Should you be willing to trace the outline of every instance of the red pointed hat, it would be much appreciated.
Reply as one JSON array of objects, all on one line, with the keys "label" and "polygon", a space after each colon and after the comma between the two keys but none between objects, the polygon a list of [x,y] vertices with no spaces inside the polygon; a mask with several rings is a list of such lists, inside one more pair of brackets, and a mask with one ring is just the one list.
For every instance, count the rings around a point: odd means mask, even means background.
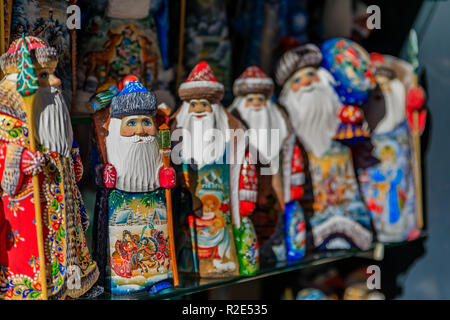
[{"label": "red pointed hat", "polygon": [[259,67],[255,66],[251,66],[246,69],[234,83],[233,88],[233,92],[235,96],[244,96],[248,94],[255,94],[259,93],[269,97],[272,95],[274,86],[273,80],[264,73]]},{"label": "red pointed hat", "polygon": [[189,101],[193,99],[206,99],[211,103],[215,103],[221,101],[223,97],[224,93],[224,86],[218,82],[210,66],[206,62],[202,61],[195,66],[184,83],[181,84],[178,90],[178,94],[183,101]]}]

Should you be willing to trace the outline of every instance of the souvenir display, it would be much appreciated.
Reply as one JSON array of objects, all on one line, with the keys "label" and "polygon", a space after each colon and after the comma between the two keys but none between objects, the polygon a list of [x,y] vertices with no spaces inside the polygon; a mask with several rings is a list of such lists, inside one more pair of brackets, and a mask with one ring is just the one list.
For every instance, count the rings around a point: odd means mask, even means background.
[{"label": "souvenir display", "polygon": [[34,36],[40,38],[56,50],[58,58],[58,65],[56,69],[56,73],[61,80],[64,89],[63,94],[66,100],[70,103],[72,99],[72,65],[74,58],[71,52],[71,37],[67,28],[66,23],[67,15],[66,10],[69,5],[69,1],[63,0],[50,1],[30,0],[10,0],[12,8],[10,35],[9,37],[10,41],[17,39],[24,33],[28,36]]},{"label": "souvenir display", "polygon": [[259,183],[258,196],[255,211],[250,217],[255,226],[260,248],[260,253],[263,261],[282,261],[287,259],[297,259],[305,256],[306,246],[306,224],[302,209],[297,201],[303,198],[305,181],[303,148],[295,137],[286,115],[271,99],[274,87],[273,81],[256,66],[252,66],[247,68],[235,82],[233,87],[235,98],[229,109],[232,115],[241,120],[249,131],[249,143],[254,153],[254,158],[258,160],[257,165],[257,171]]},{"label": "souvenir display", "polygon": [[79,154],[78,146],[73,137],[69,111],[60,88],[61,82],[54,74],[58,63],[57,51],[38,38],[30,36],[23,37],[13,42],[7,52],[1,56],[0,63],[5,76],[0,85],[0,161],[1,190],[0,231],[0,297],[8,299],[63,299],[67,297],[77,298],[89,290],[98,278],[98,269],[89,252],[84,234],[88,226],[87,216],[79,189],[76,184],[83,176],[83,168]]},{"label": "souvenir display", "polygon": [[[248,275],[256,272],[258,265],[258,244],[253,226],[247,216],[254,210],[257,197],[258,180],[255,166],[250,158],[250,153],[246,151],[244,138],[232,139],[230,130],[243,130],[242,123],[228,113],[220,103],[224,93],[224,86],[217,81],[209,65],[205,62],[199,62],[191,72],[185,82],[180,85],[178,92],[183,104],[172,117],[172,134],[179,137],[183,135],[183,140],[174,147],[174,151],[181,151],[179,162],[177,182],[179,187],[174,196],[174,212],[182,225],[173,227],[181,232],[178,239],[184,238],[185,242],[177,246],[180,270],[187,272],[198,272],[201,277],[225,277],[239,274]],[[237,255],[241,257],[240,264]]]},{"label": "souvenir display", "polygon": [[333,88],[337,83],[328,71],[320,67],[322,60],[322,52],[314,45],[308,44],[293,49],[285,53],[279,61],[276,72],[276,79],[279,85],[283,87],[278,101],[286,108],[298,139],[302,142],[308,154],[309,170],[311,174],[314,196],[313,213],[309,221],[312,231],[314,247],[320,249],[342,249],[357,247],[365,250],[370,248],[373,239],[370,215],[362,200],[355,175],[350,150],[346,145],[333,139],[341,123],[337,116],[342,106]]},{"label": "souvenir display", "polygon": [[[100,238],[95,241],[107,241],[105,285],[113,294],[127,294],[147,290],[153,292],[166,288],[171,285],[173,275],[170,242],[170,233],[168,201],[164,188],[172,188],[175,184],[175,170],[168,166],[166,159],[163,167],[162,144],[158,142],[158,130],[155,117],[157,110],[157,102],[154,94],[150,92],[138,81],[126,81],[127,85],[119,84],[123,88],[118,95],[113,97],[110,106],[97,112],[109,112],[109,117],[103,124],[103,128],[96,125],[96,135],[100,153],[106,152],[106,163],[98,170],[104,187],[108,189],[106,201],[101,195],[97,202],[97,222],[104,224],[104,219],[108,219],[107,236],[97,234]],[[101,154],[101,158],[105,158],[105,154]]]},{"label": "souvenir display", "polygon": [[[375,166],[359,171],[359,179],[364,197],[372,216],[378,239],[384,242],[403,241],[418,235],[416,227],[416,200],[414,174],[414,158],[411,135],[406,119],[407,88],[412,87],[414,74],[412,66],[407,62],[391,56],[372,53],[372,60],[375,66],[375,78],[380,90],[383,105],[369,105],[364,108],[365,114],[372,131],[372,141],[375,147],[375,153],[380,162]],[[384,110],[376,110],[377,107]]]}]

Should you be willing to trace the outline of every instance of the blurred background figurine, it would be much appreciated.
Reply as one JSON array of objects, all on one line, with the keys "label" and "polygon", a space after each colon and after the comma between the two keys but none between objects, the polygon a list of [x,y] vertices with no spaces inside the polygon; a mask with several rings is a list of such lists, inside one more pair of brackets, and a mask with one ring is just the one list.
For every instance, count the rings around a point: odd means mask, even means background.
[{"label": "blurred background figurine", "polygon": [[[0,114],[1,138],[0,148],[2,208],[0,214],[0,263],[2,270],[0,274],[0,297],[10,299],[42,299],[42,287],[39,281],[39,273],[46,272],[48,297],[52,299],[77,298],[89,290],[98,278],[98,269],[88,250],[85,237],[85,233],[88,226],[87,215],[77,183],[83,175],[83,168],[77,144],[73,137],[70,115],[61,90],[61,82],[54,73],[58,63],[56,50],[38,38],[30,36],[15,40],[6,53],[1,56],[0,63],[5,76],[0,85]],[[36,94],[34,106],[36,137],[29,137],[30,125],[26,112],[24,100],[15,89],[19,87],[18,73],[31,66],[25,61],[19,70],[18,61],[26,58],[34,66],[39,88]],[[35,218],[32,177],[38,175],[41,204],[45,258],[45,270],[40,269]],[[33,153],[30,149],[30,139],[36,139],[39,150]],[[26,41],[29,52],[21,52],[21,46]],[[28,75],[26,80],[35,81]]]},{"label": "blurred background figurine", "polygon": [[306,182],[304,168],[304,159],[303,148],[296,138],[287,116],[271,99],[274,87],[273,80],[266,75],[261,69],[255,66],[247,68],[235,82],[233,87],[235,98],[228,110],[237,118],[242,121],[248,130],[249,140],[251,151],[258,160],[257,171],[259,181],[258,198],[255,211],[250,217],[255,226],[260,246],[260,252],[262,263],[302,258],[306,252],[306,225],[302,209],[298,201],[304,198],[304,186]]},{"label": "blurred background figurine", "polygon": [[365,116],[372,131],[372,141],[375,147],[375,153],[380,163],[373,167],[368,168],[359,172],[359,178],[363,194],[372,216],[379,240],[385,242],[403,241],[417,237],[419,233],[416,227],[416,196],[414,172],[415,161],[412,137],[406,118],[407,89],[414,85],[414,72],[412,66],[407,62],[391,56],[372,53],[371,57],[375,67],[375,77],[379,92],[379,99],[373,100],[379,104],[369,103],[364,108]]}]

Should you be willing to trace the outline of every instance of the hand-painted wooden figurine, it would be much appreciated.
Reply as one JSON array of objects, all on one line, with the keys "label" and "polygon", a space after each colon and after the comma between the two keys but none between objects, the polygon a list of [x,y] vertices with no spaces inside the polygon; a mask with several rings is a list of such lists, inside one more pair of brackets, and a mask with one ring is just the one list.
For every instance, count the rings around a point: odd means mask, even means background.
[{"label": "hand-painted wooden figurine", "polygon": [[[109,110],[109,119],[105,120],[102,128],[96,124],[98,149],[106,152],[106,162],[98,172],[102,175],[103,185],[110,190],[106,195],[107,203],[102,198],[98,199],[97,220],[108,219],[107,240],[106,288],[114,294],[128,294],[146,290],[153,292],[169,287],[173,276],[172,269],[173,262],[170,256],[168,214],[165,189],[175,186],[175,172],[173,168],[164,166],[158,139],[158,128],[154,118],[157,111],[157,102],[154,94],[150,92],[138,81],[127,81],[120,93],[112,98],[110,107],[97,111]],[[96,244],[106,237],[97,232]]]},{"label": "hand-painted wooden figurine", "polygon": [[[5,77],[0,84],[0,166],[1,188],[0,229],[0,298],[13,299],[42,299],[45,295],[40,277],[45,272],[48,299],[77,298],[89,290],[98,278],[98,270],[95,262],[91,259],[84,234],[88,225],[87,216],[79,189],[76,184],[82,177],[83,169],[77,144],[74,140],[69,112],[60,88],[61,82],[54,74],[57,63],[57,54],[54,48],[49,47],[37,37],[22,37],[12,43],[8,51],[0,57],[0,61]],[[29,88],[24,91],[25,97],[33,94],[31,88],[37,89],[32,112],[26,110],[28,105],[21,95],[24,87]],[[43,246],[44,256],[40,256],[39,241]],[[40,206],[35,206],[36,200],[40,196]],[[29,120],[34,111],[35,122]],[[42,226],[37,225],[38,220],[42,220]],[[45,270],[41,268],[43,258]],[[37,134],[31,137],[33,131]]]},{"label": "hand-painted wooden figurine", "polygon": [[308,153],[309,170],[311,174],[314,195],[313,214],[309,221],[312,231],[314,246],[319,249],[344,249],[354,247],[365,249],[370,248],[372,241],[371,223],[370,216],[360,195],[354,171],[350,150],[346,145],[334,140],[335,132],[339,128],[340,122],[337,116],[341,106],[339,99],[332,87],[334,80],[329,72],[320,67],[322,59],[321,51],[315,45],[307,44],[287,51],[280,59],[276,73],[276,79],[279,85],[283,86],[279,102],[286,108],[298,139],[302,142]]},{"label": "hand-painted wooden figurine", "polygon": [[[244,139],[232,139],[228,134],[232,130],[240,129],[244,132],[242,124],[228,112],[220,103],[224,93],[223,85],[217,81],[209,65],[205,62],[200,62],[193,69],[185,82],[181,84],[178,91],[183,104],[172,117],[171,128],[174,137],[182,135],[182,140],[174,148],[175,155],[181,150],[180,164],[177,169],[179,173],[177,180],[179,184],[174,196],[174,211],[179,220],[179,230],[184,230],[183,236],[185,240],[190,238],[192,243],[177,244],[180,267],[180,271],[197,273],[202,277],[225,277],[240,274],[251,274],[256,271],[258,263],[258,245],[256,236],[252,225],[246,217],[254,210],[257,196],[257,181],[256,168],[250,158],[250,154],[246,151]],[[239,264],[237,254],[241,257]]]},{"label": "hand-painted wooden figurine", "polygon": [[374,143],[376,156],[381,162],[375,166],[359,171],[359,178],[363,194],[373,219],[378,239],[384,242],[404,241],[408,239],[412,239],[419,235],[416,225],[416,198],[414,173],[415,159],[413,152],[411,135],[406,119],[406,112],[407,90],[414,86],[414,74],[412,66],[407,62],[391,56],[374,53],[370,55],[375,66],[375,77],[379,90],[379,98],[373,100],[384,102],[376,105],[370,102],[364,109],[365,116],[372,131],[372,142]]},{"label": "hand-painted wooden figurine", "polygon": [[286,115],[271,99],[274,86],[273,81],[259,68],[254,65],[245,70],[241,76],[234,83],[233,90],[236,97],[229,109],[231,113],[244,123],[248,131],[250,145],[255,151],[253,158],[258,159],[257,172],[259,181],[258,198],[255,210],[251,217],[256,229],[260,246],[261,262],[283,261],[287,259],[297,259],[305,256],[306,242],[306,226],[302,209],[296,200],[303,199],[305,179],[303,150],[290,125]]}]

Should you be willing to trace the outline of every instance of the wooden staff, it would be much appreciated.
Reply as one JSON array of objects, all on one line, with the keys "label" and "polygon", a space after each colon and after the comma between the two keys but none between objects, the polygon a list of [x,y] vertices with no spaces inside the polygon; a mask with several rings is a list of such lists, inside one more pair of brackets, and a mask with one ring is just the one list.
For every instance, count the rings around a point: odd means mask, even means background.
[{"label": "wooden staff", "polygon": [[[166,188],[166,196],[167,212],[168,220],[169,240],[171,260],[171,263],[173,275],[174,287],[179,285],[178,273],[177,268],[175,247],[174,240],[173,222],[172,209],[171,190]],[[171,146],[170,129],[164,122],[159,128],[160,149],[162,150],[164,168],[170,168],[170,163]]]},{"label": "wooden staff", "polygon": [[1,35],[0,42],[0,54],[3,54],[5,51],[5,23],[4,0],[0,0],[0,31]]},{"label": "wooden staff", "polygon": [[[416,182],[415,184],[416,202],[417,207],[416,210],[416,221],[418,230],[423,228],[423,213],[422,184],[421,161],[421,149],[420,134],[419,111],[414,109],[413,114],[413,124],[412,133],[415,152],[415,159],[416,164],[414,168],[414,174]],[[416,74],[414,86],[417,87],[418,85],[417,76]]]},{"label": "wooden staff", "polygon": [[[24,34],[23,33],[21,48],[19,54],[18,65],[19,71],[17,81],[17,85],[18,91],[24,99],[25,110],[27,115],[30,146],[31,151],[34,153],[37,151],[37,147],[35,139],[35,123],[34,110],[33,110],[35,94],[39,86],[38,83],[33,64]],[[47,291],[46,272],[45,261],[44,244],[42,224],[41,201],[40,197],[39,178],[36,173],[32,177],[36,226],[40,271],[39,277],[41,283],[42,297],[43,300],[48,300]]]},{"label": "wooden staff", "polygon": [[[412,117],[412,125],[410,124],[411,128],[415,153],[414,180],[415,178],[416,207],[416,221],[418,230],[423,228],[423,212],[422,185],[421,162],[421,148],[420,137],[421,133],[419,119],[419,110],[413,110]],[[418,56],[419,50],[417,32],[412,28],[409,33],[407,51],[408,51],[409,59],[414,71],[413,88],[418,88],[418,75],[419,61]]]}]

